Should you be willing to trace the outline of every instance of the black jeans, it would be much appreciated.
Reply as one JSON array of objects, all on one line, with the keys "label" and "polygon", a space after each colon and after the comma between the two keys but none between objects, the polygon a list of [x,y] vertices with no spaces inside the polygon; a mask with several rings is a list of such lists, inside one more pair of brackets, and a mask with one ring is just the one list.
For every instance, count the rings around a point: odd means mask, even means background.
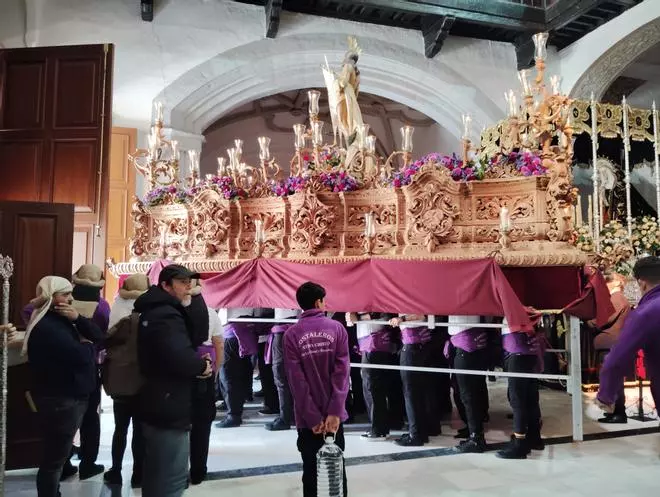
[{"label": "black jeans", "polygon": [[216,414],[215,403],[215,392],[214,377],[204,379],[195,379],[193,385],[193,391],[191,417],[190,448],[190,473],[193,479],[203,479],[207,473],[207,463],[210,439],[211,426]]},{"label": "black jeans", "polygon": [[[523,435],[528,433],[535,434],[540,434],[540,429],[541,415],[539,401],[538,379],[528,378],[513,378],[508,378],[508,389],[507,393],[510,405],[513,411],[513,417],[514,433]],[[537,357],[533,355],[513,354],[508,354],[505,358],[505,368],[507,372],[524,373],[535,373],[537,362]]]},{"label": "black jeans", "polygon": [[260,343],[258,346],[258,363],[260,380],[264,397],[264,407],[274,411],[279,411],[279,403],[277,389],[275,383],[273,369],[272,365],[265,362],[265,357],[266,343]]},{"label": "black jeans", "polygon": [[80,428],[80,466],[82,467],[94,465],[98,456],[100,441],[100,421],[99,410],[101,398],[101,385],[100,374],[97,374],[97,382],[95,390],[91,393],[88,402],[88,407],[84,414]]},{"label": "black jeans", "polygon": [[142,425],[137,419],[137,396],[113,397],[113,408],[115,428],[112,440],[112,469],[121,471],[123,458],[127,443],[127,435],[129,426],[132,422],[133,431],[131,444],[133,459],[133,476],[139,480],[141,478],[144,446],[144,442],[142,432]]},{"label": "black jeans", "polygon": [[[301,455],[303,463],[303,474],[302,478],[303,486],[303,497],[318,497],[317,492],[317,453],[324,444],[324,440],[323,435],[315,435],[310,429],[298,429],[297,447]],[[335,441],[336,445],[345,451],[345,442],[343,424],[340,424]],[[348,496],[347,487],[346,469],[344,464],[343,486],[344,492],[344,497]]]},{"label": "black jeans", "polygon": [[44,443],[42,459],[39,468],[36,481],[38,497],[60,497],[59,482],[63,466],[70,456],[74,437],[81,425],[83,416],[88,405],[88,399],[78,399],[58,397],[42,397],[36,399],[42,434]]},{"label": "black jeans", "polygon": [[252,363],[250,357],[240,357],[238,339],[235,337],[225,339],[224,346],[224,361],[220,373],[225,401],[228,408],[228,415],[238,419],[242,419],[244,404],[247,397],[251,393],[252,375]]},{"label": "black jeans", "polygon": [[[402,386],[399,372],[394,370],[362,368],[361,373],[364,397],[371,424],[372,432],[382,435],[388,435],[391,427],[402,425],[404,409]],[[367,352],[362,355],[362,363],[369,364],[398,365],[398,355],[385,352]]]},{"label": "black jeans", "polygon": [[290,425],[294,423],[293,404],[293,399],[289,387],[284,364],[284,354],[283,347],[284,333],[278,333],[273,335],[272,339],[271,348],[272,368],[275,385],[277,389],[280,414],[280,419],[285,423]]},{"label": "black jeans", "polygon": [[[409,433],[412,438],[424,438],[428,436],[429,428],[427,420],[426,397],[426,389],[425,382],[427,379],[427,375],[423,373],[407,371],[401,371],[401,376],[405,405],[405,409],[409,427]],[[425,345],[404,345],[400,354],[400,366],[406,366],[423,367],[425,364],[427,351]]]},{"label": "black jeans", "polygon": [[[424,377],[426,392],[426,415],[431,433],[440,433],[441,417],[452,412],[452,406],[450,392],[451,379],[449,373],[426,373]],[[432,368],[447,368],[449,364],[444,355],[444,346],[448,335],[439,330],[432,331],[432,340],[427,346],[427,351],[424,366]]]},{"label": "black jeans", "polygon": [[[468,427],[471,434],[483,434],[484,430],[484,421],[488,414],[488,390],[485,376],[469,375],[464,375],[458,374],[456,377],[460,392],[461,399],[464,404]],[[457,369],[474,370],[486,370],[489,364],[488,348],[469,353],[461,349],[457,349],[454,361],[454,367]]]}]

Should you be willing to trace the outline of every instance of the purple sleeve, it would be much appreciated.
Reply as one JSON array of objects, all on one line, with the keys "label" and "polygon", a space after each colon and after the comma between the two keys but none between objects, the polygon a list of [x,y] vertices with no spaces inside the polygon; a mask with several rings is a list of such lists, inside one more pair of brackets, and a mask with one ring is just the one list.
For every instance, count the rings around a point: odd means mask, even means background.
[{"label": "purple sleeve", "polygon": [[34,306],[31,304],[27,304],[23,309],[21,315],[24,322],[24,324],[27,328],[32,312],[34,311]]},{"label": "purple sleeve", "polygon": [[341,417],[344,410],[349,388],[350,366],[350,359],[348,337],[347,332],[343,326],[339,325],[340,331],[337,342],[335,359],[333,371],[331,377],[332,391],[327,409],[328,415]]},{"label": "purple sleeve", "polygon": [[110,305],[105,299],[101,298],[95,311],[92,317],[92,319],[94,322],[104,334],[108,331],[109,318],[110,314]]},{"label": "purple sleeve", "polygon": [[285,368],[294,403],[295,413],[296,419],[300,419],[297,423],[300,427],[300,421],[310,429],[319,425],[325,419],[319,411],[310,394],[310,390],[301,365],[300,353],[294,339],[290,333],[285,333],[284,342]]},{"label": "purple sleeve", "polygon": [[656,320],[642,312],[633,311],[626,318],[619,339],[606,358],[600,372],[600,385],[597,397],[602,403],[610,405],[615,402],[626,373],[630,370],[637,356],[637,352],[646,344],[647,338],[657,325]]}]

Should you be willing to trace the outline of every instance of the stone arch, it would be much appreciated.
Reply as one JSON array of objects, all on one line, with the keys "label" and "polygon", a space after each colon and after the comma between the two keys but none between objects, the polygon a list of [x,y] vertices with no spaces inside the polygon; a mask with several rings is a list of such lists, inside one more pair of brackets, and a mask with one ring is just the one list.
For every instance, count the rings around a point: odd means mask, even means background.
[{"label": "stone arch", "polygon": [[[571,91],[570,97],[580,99],[588,100],[592,91],[597,101],[601,98],[613,82],[623,73],[626,68],[645,52],[660,42],[660,16],[631,31],[603,52],[578,79]],[[607,25],[600,28],[607,29]]]},{"label": "stone arch", "polygon": [[[217,119],[237,107],[256,99],[282,92],[325,85],[320,68],[325,56],[334,64],[343,57],[346,47],[345,37],[334,34],[316,34],[308,33],[281,37],[276,40],[261,40],[234,48],[222,53],[189,71],[163,90],[156,99],[165,102],[167,111],[165,117],[173,129],[196,134],[200,134]],[[425,59],[421,53],[394,43],[367,37],[360,37],[359,41],[364,53],[359,62],[362,90],[400,102],[427,115],[457,137],[461,136],[461,114],[470,112],[473,116],[475,126],[485,126],[500,119],[504,112],[486,94],[473,86],[470,80],[446,64],[438,61]]]}]

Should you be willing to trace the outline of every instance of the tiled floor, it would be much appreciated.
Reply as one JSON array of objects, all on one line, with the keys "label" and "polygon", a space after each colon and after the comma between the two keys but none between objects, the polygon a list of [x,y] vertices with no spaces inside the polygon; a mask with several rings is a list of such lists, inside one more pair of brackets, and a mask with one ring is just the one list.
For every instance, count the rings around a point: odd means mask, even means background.
[{"label": "tiled floor", "polygon": [[[359,439],[365,425],[347,427],[347,451],[350,495],[361,497],[382,496],[520,496],[524,495],[574,497],[632,496],[660,488],[657,472],[660,465],[660,436],[655,434],[586,442],[579,445],[565,444],[553,445],[525,461],[501,461],[492,454],[434,457],[449,452],[441,448],[454,445],[453,434],[460,424],[454,420],[442,427],[446,434],[436,438],[423,449],[402,449],[389,442],[369,443]],[[274,496],[300,496],[299,473],[294,431],[270,433],[263,430],[264,419],[252,411],[243,427],[227,430],[213,429],[209,462],[212,480],[189,490],[186,495],[192,497],[223,495],[256,497],[265,493]],[[542,407],[544,418],[544,437],[558,437],[571,435],[570,397],[562,392],[543,390]],[[491,400],[491,419],[486,440],[495,443],[507,440],[511,422],[505,417],[509,411],[505,401],[506,381],[489,384]],[[63,496],[84,497],[140,495],[139,491],[108,489],[99,477],[87,482],[71,481],[62,485]],[[596,434],[611,430],[652,429],[658,426],[657,421],[644,423],[631,421],[626,425],[600,425],[593,420],[601,413],[591,405],[591,394],[585,394],[585,434]],[[34,474],[29,472],[9,474],[5,494],[14,497],[34,496]],[[99,462],[110,465],[109,447],[112,430],[111,400],[104,399],[102,447]],[[636,399],[635,390],[627,392],[631,409]],[[125,479],[130,478],[129,459],[124,464]]]}]

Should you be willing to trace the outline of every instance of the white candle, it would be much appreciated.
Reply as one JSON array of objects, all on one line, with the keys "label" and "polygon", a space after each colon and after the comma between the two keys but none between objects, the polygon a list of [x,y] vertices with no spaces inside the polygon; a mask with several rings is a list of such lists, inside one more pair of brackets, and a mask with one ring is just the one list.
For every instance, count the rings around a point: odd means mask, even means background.
[{"label": "white candle", "polygon": [[577,201],[577,216],[576,218],[577,226],[580,227],[583,225],[582,206],[581,199],[581,195],[578,194]]},{"label": "white candle", "polygon": [[500,213],[500,226],[502,230],[508,230],[510,226],[510,220],[509,211],[507,207],[502,207]]}]

